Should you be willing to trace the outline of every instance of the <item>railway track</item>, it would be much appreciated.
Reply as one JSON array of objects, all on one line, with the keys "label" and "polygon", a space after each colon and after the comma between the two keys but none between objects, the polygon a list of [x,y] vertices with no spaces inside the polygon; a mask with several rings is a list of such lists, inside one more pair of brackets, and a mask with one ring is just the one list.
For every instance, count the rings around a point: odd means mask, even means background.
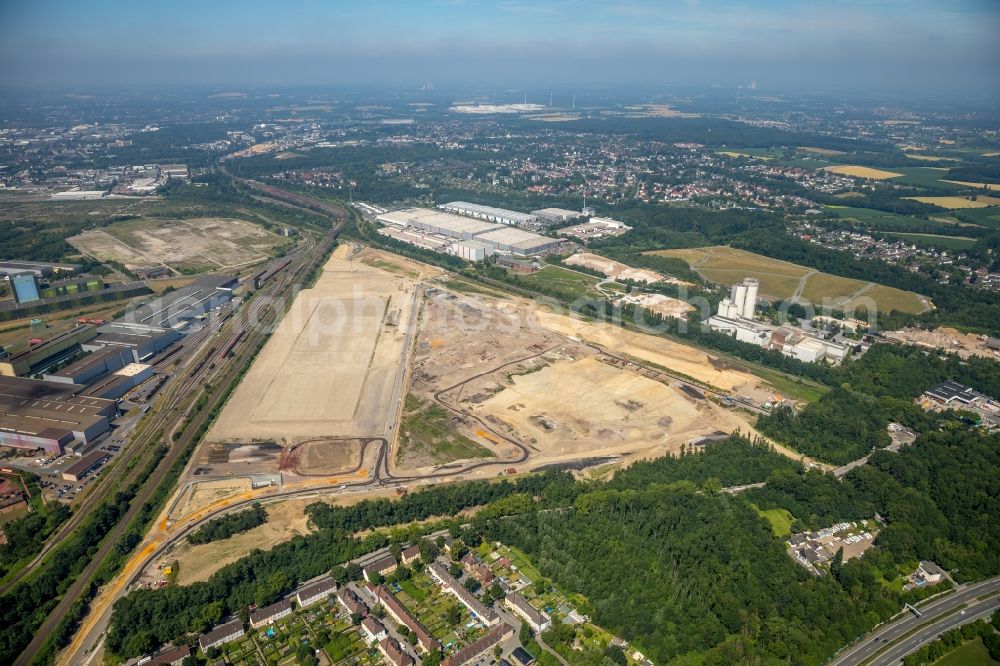
[{"label": "railway track", "polygon": [[[281,278],[258,291],[241,317],[223,320],[216,335],[223,338],[206,353],[199,351],[197,367],[179,380],[171,383],[160,395],[159,404],[152,421],[141,424],[141,434],[128,448],[137,451],[155,450],[149,442],[173,421],[174,426],[163,433],[168,450],[132,501],[127,512],[109,532],[87,565],[63,594],[55,607],[35,631],[32,640],[15,661],[16,666],[28,665],[75,603],[89,587],[98,567],[108,556],[118,540],[167,476],[176,461],[187,450],[199,429],[209,417],[211,410],[202,410],[192,416],[190,410],[202,388],[215,382],[208,395],[210,404],[223,399],[243,363],[238,354],[232,363],[209,362],[217,347],[236,352],[238,348],[262,341],[264,334],[255,327],[263,308],[269,305],[269,297],[282,292],[320,260],[335,241],[347,218],[338,207],[341,214],[324,241],[295,259],[299,259]],[[126,484],[131,483],[150,460],[151,453],[143,453],[132,468]],[[88,511],[80,511],[76,522],[61,535],[69,534],[81,524]],[[173,436],[180,426],[180,435],[175,442]],[[78,663],[73,654],[69,663]],[[98,493],[92,491],[91,496],[97,497]]]}]

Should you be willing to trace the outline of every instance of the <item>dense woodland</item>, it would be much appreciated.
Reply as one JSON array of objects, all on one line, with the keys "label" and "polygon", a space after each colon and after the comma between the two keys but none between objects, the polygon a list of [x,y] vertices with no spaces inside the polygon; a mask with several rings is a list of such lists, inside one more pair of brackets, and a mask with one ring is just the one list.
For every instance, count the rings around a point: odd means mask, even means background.
[{"label": "dense woodland", "polygon": [[757,429],[800,452],[834,464],[844,464],[891,443],[885,429],[890,421],[899,422],[919,432],[934,430],[942,425],[958,426],[960,417],[954,414],[932,415],[924,411],[912,401],[926,390],[948,378],[970,386],[988,395],[1000,396],[1000,374],[994,361],[978,357],[963,360],[954,355],[936,354],[918,348],[894,345],[875,345],[859,360],[847,362],[831,374],[827,382],[835,388],[796,414],[786,407],[758,419]]},{"label": "dense woodland", "polygon": [[[317,532],[250,555],[214,574],[207,582],[131,593],[115,605],[107,646],[121,657],[141,654],[160,644],[198,633],[230,614],[245,616],[247,605],[269,603],[309,578],[330,570],[340,580],[361,575],[358,566],[341,567],[346,560],[392,543],[403,543],[441,525],[412,526],[412,521],[484,506],[464,529],[452,522],[452,533],[471,545],[486,537],[520,547],[562,589],[581,593],[588,599],[583,611],[660,662],[682,664],[724,664],[772,660],[794,664],[820,664],[844,644],[928,592],[900,593],[889,582],[912,571],[919,559],[934,559],[961,581],[1000,573],[1000,537],[994,528],[1000,511],[1000,439],[959,430],[926,434],[898,454],[877,452],[869,465],[853,470],[844,481],[803,468],[760,443],[737,437],[631,467],[607,482],[574,482],[565,474],[551,473],[510,481],[447,484],[411,494],[401,500],[369,500],[347,508],[316,503],[308,509]],[[757,510],[785,507],[795,518],[794,530],[824,526],[843,520],[882,516],[886,522],[873,549],[861,559],[833,565],[833,575],[816,578],[792,561]],[[717,492],[722,486],[764,481],[768,485],[734,496]],[[375,530],[358,540],[352,532],[409,523],[409,529]]]},{"label": "dense woodland", "polygon": [[266,523],[268,518],[266,510],[260,504],[255,504],[249,509],[222,516],[207,523],[187,536],[187,541],[192,544],[203,544],[225,539],[239,533],[244,532]]}]

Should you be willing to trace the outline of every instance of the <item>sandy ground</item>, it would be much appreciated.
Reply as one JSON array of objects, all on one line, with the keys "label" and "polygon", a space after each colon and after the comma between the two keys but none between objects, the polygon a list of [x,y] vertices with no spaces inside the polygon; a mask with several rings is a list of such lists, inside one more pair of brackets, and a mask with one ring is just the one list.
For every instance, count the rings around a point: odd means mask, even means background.
[{"label": "sandy ground", "polygon": [[1000,351],[987,349],[984,336],[963,333],[954,328],[940,327],[929,331],[923,329],[907,328],[896,331],[889,331],[884,333],[885,337],[912,344],[956,353],[963,358],[967,358],[973,355],[1000,360]]},{"label": "sandy ground", "polygon": [[103,229],[89,230],[67,240],[83,252],[103,260],[114,260],[122,263],[128,268],[156,265],[185,265],[210,268],[229,268],[263,261],[272,254],[273,248],[284,243],[284,239],[249,221],[224,218],[198,218],[187,220],[136,220],[112,225]]},{"label": "sandy ground", "polygon": [[210,441],[268,438],[287,442],[297,438],[378,435],[384,431],[386,410],[403,347],[406,325],[410,320],[416,283],[409,277],[401,276],[349,259],[350,247],[340,246],[327,263],[314,288],[301,292],[209,433]]},{"label": "sandy ground", "polygon": [[573,266],[579,266],[595,270],[610,278],[625,280],[629,279],[639,282],[653,283],[664,280],[664,276],[656,272],[650,270],[630,267],[621,263],[592,253],[580,252],[565,259],[563,263]]},{"label": "sandy ground", "polygon": [[643,294],[630,294],[623,297],[623,301],[637,304],[652,312],[675,318],[686,318],[688,313],[696,309],[685,301],[661,294]]},{"label": "sandy ground", "polygon": [[178,583],[184,585],[205,580],[224,566],[236,561],[254,549],[266,550],[297,535],[306,535],[309,531],[304,508],[309,504],[314,503],[316,499],[296,499],[267,506],[268,522],[258,527],[225,540],[194,546],[184,540],[163,560],[167,561],[175,559],[179,562]]},{"label": "sandy ground", "polygon": [[[749,429],[748,423],[735,413],[680,391],[669,377],[665,381],[634,366],[613,365],[610,359],[583,341],[594,341],[615,352],[645,360],[726,388],[758,386],[760,378],[725,368],[726,364],[694,349],[655,337],[630,333],[617,327],[587,324],[562,316],[540,311],[521,299],[432,292],[426,301],[414,356],[412,394],[429,401],[439,394],[446,403],[465,412],[466,417],[451,420],[453,429],[493,450],[502,459],[518,451],[482,428],[477,418],[497,432],[524,444],[531,452],[529,467],[595,456],[652,457],[679,450],[680,445],[712,433]],[[419,468],[419,460],[407,463]],[[580,327],[590,327],[587,335]]]},{"label": "sandy ground", "polygon": [[245,493],[251,491],[251,481],[247,478],[234,478],[199,482],[193,485],[182,502],[178,504],[174,512],[177,515],[184,515],[220,500]]},{"label": "sandy ground", "polygon": [[671,341],[661,337],[630,332],[610,324],[583,321],[563,315],[540,311],[536,314],[542,326],[563,335],[577,337],[600,345],[609,351],[627,355],[655,364],[717,388],[728,391],[745,385],[758,383],[760,379],[751,374],[729,368],[723,360],[692,347]]},{"label": "sandy ground", "polygon": [[673,388],[651,379],[615,367],[592,357],[576,361],[555,363],[533,373],[514,377],[512,385],[481,404],[477,410],[511,424],[520,435],[543,453],[572,454],[597,450],[617,445],[646,446],[666,442],[671,436],[685,440],[702,425],[695,401]]}]

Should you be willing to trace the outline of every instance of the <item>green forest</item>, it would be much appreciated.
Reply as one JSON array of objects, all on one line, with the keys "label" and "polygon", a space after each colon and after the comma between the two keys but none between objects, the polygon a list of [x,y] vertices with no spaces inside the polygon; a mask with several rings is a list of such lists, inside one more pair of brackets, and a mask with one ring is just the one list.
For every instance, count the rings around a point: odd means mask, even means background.
[{"label": "green forest", "polygon": [[192,544],[203,544],[226,539],[236,534],[247,531],[263,524],[267,521],[267,511],[257,503],[249,509],[223,516],[207,523],[187,536],[187,541]]},{"label": "green forest", "polygon": [[[443,525],[439,522],[406,529],[378,529],[481,506],[469,525],[445,521],[466,544],[497,540],[519,548],[561,589],[582,594],[587,600],[583,611],[658,662],[680,664],[782,663],[821,664],[840,647],[929,592],[902,593],[890,582],[912,571],[919,559],[934,559],[962,582],[1000,573],[1000,536],[995,529],[1000,505],[1000,438],[958,430],[926,434],[897,454],[879,452],[843,480],[803,468],[764,445],[739,436],[620,470],[609,482],[575,481],[566,474],[552,472],[511,481],[446,484],[397,499],[368,500],[346,508],[317,503],[308,508],[317,531],[262,552],[257,551],[217,572],[206,582],[155,590],[135,590],[115,605],[107,646],[121,657],[139,655],[162,643],[192,637],[230,614],[245,616],[248,604],[266,604],[293,590],[299,582],[328,571],[341,580],[361,576],[358,565],[343,566],[349,559],[393,543],[405,543]],[[839,521],[880,516],[885,522],[873,549],[862,558],[834,564],[831,576],[815,577],[791,560],[757,509],[784,508],[794,516],[794,530],[830,525]],[[735,496],[718,492],[721,486],[763,482],[767,485]],[[351,534],[372,529],[362,540]]]}]

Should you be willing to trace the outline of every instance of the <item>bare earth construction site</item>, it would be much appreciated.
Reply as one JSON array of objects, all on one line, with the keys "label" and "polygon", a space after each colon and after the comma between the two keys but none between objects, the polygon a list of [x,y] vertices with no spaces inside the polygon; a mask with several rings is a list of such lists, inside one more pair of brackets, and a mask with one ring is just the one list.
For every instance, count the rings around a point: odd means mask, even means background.
[{"label": "bare earth construction site", "polygon": [[[327,501],[351,501],[385,494],[398,487],[560,467],[580,469],[659,456],[736,431],[754,432],[742,415],[707,397],[773,390],[755,375],[686,345],[553,311],[528,300],[475,289],[436,269],[383,251],[339,246],[313,288],[301,291],[197,450],[162,520],[163,527],[185,524],[258,499],[269,504],[269,510],[310,497]],[[222,559],[208,547],[169,549],[156,559],[159,566],[175,557],[192,580],[208,576]],[[246,546],[270,544],[292,535],[281,531]]]},{"label": "bare earth construction site", "polygon": [[748,390],[768,390],[757,377],[705,353],[659,336],[631,332],[615,325],[586,321],[507,295],[469,294],[436,269],[385,252],[340,246],[329,260],[314,287],[301,291],[194,455],[186,481],[169,514],[173,520],[240,499],[267,493],[263,487],[312,488],[344,483],[428,482],[443,478],[494,476],[512,467],[520,472],[561,464],[579,468],[678,451],[681,446],[751,426],[738,415],[707,398],[703,389],[728,395]]}]

